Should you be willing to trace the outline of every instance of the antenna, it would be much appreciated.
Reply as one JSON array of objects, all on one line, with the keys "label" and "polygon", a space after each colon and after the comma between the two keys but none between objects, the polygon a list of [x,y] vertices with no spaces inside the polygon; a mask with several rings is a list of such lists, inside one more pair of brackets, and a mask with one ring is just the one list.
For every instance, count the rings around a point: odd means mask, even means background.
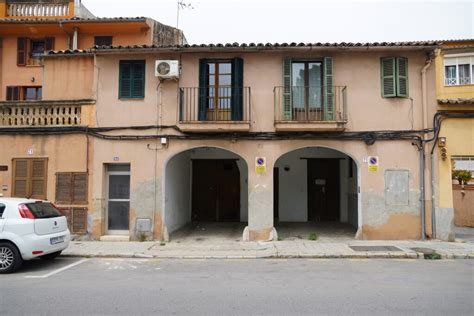
[{"label": "antenna", "polygon": [[179,29],[179,16],[180,10],[187,9],[194,9],[194,7],[190,4],[192,3],[187,3],[183,0],[177,0],[177,17],[176,28]]}]

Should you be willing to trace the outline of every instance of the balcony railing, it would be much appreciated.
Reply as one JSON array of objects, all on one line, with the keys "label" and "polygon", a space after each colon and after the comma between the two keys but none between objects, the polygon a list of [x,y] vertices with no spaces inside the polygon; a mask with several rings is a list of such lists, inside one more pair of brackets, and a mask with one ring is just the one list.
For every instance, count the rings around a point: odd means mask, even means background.
[{"label": "balcony railing", "polygon": [[0,127],[32,127],[55,126],[75,126],[81,124],[81,105],[49,105],[45,104],[40,105],[36,104],[29,105],[25,105],[26,101],[18,105],[8,104],[4,104],[0,105]]},{"label": "balcony railing", "polygon": [[250,122],[250,117],[251,93],[250,87],[220,87],[216,88],[212,87],[186,87],[184,88],[179,88],[179,121],[182,123],[200,123],[211,122],[215,123],[242,122]]},{"label": "balcony railing", "polygon": [[44,17],[65,16],[69,16],[69,4],[67,0],[60,0],[58,1],[46,1],[34,2],[30,1],[26,2],[20,1],[8,1],[7,6],[7,16],[18,17]]},{"label": "balcony railing", "polygon": [[275,116],[275,122],[294,122],[298,123],[325,122],[343,122],[347,121],[347,86],[294,86],[288,87],[278,86],[274,88]]}]

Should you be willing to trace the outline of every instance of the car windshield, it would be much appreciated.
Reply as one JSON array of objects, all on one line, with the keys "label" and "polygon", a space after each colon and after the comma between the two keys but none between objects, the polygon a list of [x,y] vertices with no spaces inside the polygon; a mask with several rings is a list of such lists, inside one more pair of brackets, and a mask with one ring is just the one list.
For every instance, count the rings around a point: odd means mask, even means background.
[{"label": "car windshield", "polygon": [[35,203],[30,203],[26,204],[35,217],[35,218],[39,219],[44,218],[50,218],[63,216],[58,209],[55,208],[51,203],[37,202]]}]

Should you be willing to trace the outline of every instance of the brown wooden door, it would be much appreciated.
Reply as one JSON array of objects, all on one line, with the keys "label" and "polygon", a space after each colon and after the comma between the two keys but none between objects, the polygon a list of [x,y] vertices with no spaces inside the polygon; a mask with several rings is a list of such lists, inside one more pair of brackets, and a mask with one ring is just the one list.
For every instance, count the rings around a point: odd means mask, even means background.
[{"label": "brown wooden door", "polygon": [[235,160],[193,160],[192,209],[192,219],[196,221],[240,221],[240,173]]},{"label": "brown wooden door", "polygon": [[340,217],[339,202],[340,179],[339,178],[339,159],[307,159],[308,171],[308,221],[338,221]]}]

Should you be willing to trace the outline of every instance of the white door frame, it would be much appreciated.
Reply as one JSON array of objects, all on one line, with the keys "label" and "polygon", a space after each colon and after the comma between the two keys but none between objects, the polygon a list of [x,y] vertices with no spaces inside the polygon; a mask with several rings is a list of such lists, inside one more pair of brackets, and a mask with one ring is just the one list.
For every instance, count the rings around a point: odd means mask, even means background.
[{"label": "white door frame", "polygon": [[[129,202],[130,204],[130,198],[128,199],[109,199],[109,187],[110,175],[126,175],[130,177],[132,172],[128,171],[107,171],[106,192],[106,234],[111,235],[128,235],[130,234],[130,230],[109,230],[109,224],[108,220],[109,218],[109,201],[114,202]],[[130,217],[129,219],[129,226],[130,224]]]}]

